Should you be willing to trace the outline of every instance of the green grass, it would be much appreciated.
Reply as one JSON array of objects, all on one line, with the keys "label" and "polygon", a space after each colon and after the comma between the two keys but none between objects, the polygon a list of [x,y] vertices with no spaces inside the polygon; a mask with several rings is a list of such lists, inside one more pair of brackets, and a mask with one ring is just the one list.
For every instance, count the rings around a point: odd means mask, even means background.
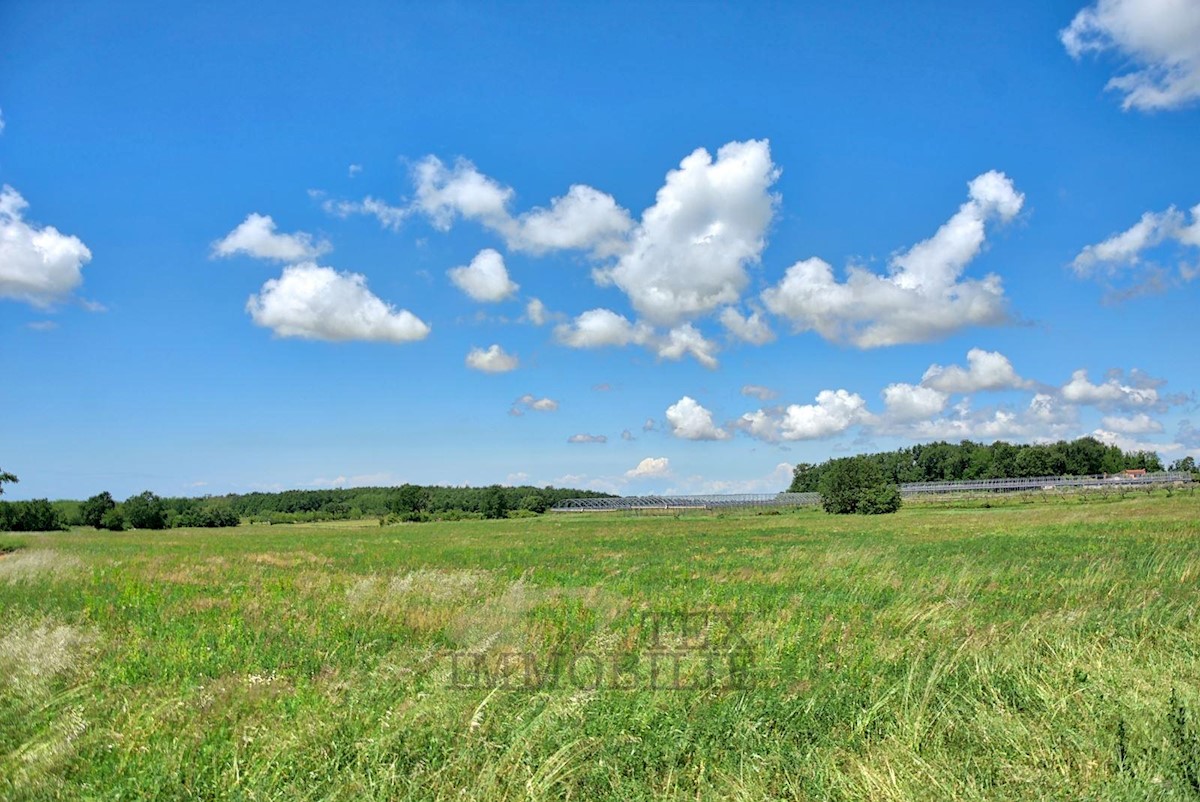
[{"label": "green grass", "polygon": [[[588,515],[380,527],[372,524],[245,526],[232,530],[6,535],[0,545],[0,799],[855,799],[1200,799],[1200,497],[1180,494],[1110,501],[907,507],[894,517],[832,517],[816,511],[648,517]],[[556,683],[526,682],[527,668],[543,679],[556,658],[566,668]]]}]

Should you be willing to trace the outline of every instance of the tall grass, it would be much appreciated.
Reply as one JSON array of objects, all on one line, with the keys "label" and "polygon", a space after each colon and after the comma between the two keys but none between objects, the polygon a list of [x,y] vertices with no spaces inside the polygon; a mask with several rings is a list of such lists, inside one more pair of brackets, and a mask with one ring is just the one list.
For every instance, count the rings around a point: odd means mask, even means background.
[{"label": "tall grass", "polygon": [[994,509],[914,506],[882,518],[832,517],[816,511],[643,518],[604,515],[410,525],[266,526],[145,533],[69,532],[6,538],[16,550],[0,558],[0,798],[7,799],[868,799],[1188,799],[1200,797],[1200,630],[1195,614],[1200,578],[1200,500],[1177,494],[1096,503],[1010,504]]}]

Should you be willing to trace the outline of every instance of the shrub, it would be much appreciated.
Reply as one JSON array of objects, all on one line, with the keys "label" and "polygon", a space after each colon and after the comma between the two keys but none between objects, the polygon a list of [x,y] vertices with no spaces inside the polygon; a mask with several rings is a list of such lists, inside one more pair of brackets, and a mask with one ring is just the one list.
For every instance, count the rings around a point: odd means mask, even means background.
[{"label": "shrub", "polygon": [[121,509],[115,506],[103,513],[98,528],[105,529],[111,531],[123,531],[125,527],[125,519]]}]

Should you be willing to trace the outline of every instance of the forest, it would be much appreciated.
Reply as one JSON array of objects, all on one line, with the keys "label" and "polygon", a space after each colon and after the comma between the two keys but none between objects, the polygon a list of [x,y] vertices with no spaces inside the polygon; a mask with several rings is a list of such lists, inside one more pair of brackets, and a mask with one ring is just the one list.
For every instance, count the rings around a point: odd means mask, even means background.
[{"label": "forest", "polygon": [[[956,444],[942,441],[915,445],[893,451],[863,455],[878,467],[885,480],[895,484],[914,482],[1023,477],[1111,474],[1128,469],[1143,469],[1149,472],[1164,471],[1163,462],[1154,451],[1125,452],[1115,445],[1107,445],[1089,436],[1070,441],[1060,441],[1048,444],[1013,444],[999,440],[989,445],[966,440]],[[795,466],[789,492],[818,492],[822,475],[836,460],[832,459],[820,464],[802,463]],[[1195,470],[1194,460],[1189,457],[1172,464],[1171,470]]]}]

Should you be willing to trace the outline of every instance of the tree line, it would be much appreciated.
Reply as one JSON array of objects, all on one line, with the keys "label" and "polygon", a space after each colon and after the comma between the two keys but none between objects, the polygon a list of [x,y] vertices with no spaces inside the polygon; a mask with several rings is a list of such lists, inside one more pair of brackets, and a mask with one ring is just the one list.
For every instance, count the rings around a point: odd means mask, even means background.
[{"label": "tree line", "polygon": [[[0,502],[0,531],[47,531],[79,526],[116,531],[127,529],[164,529],[178,527],[225,527],[238,525],[242,520],[266,523],[286,523],[377,518],[384,522],[502,518],[541,514],[565,498],[600,497],[610,494],[564,488],[523,486],[449,487],[405,484],[401,486],[249,493],[202,497],[160,497],[149,490],[118,502],[107,490],[83,501],[38,499],[29,501]],[[5,482],[19,482],[13,474],[0,471],[0,495]]]},{"label": "tree line", "polygon": [[[1150,473],[1165,470],[1157,453],[1149,451],[1123,452],[1119,447],[1102,443],[1089,436],[1071,441],[1061,441],[1049,444],[1012,444],[1002,441],[987,444],[964,440],[957,444],[941,441],[856,457],[871,464],[871,473],[880,475],[883,481],[896,485],[913,482],[1049,476],[1110,474],[1129,469],[1144,469]],[[795,467],[789,492],[820,492],[821,478],[837,460],[832,459],[820,464],[801,463]],[[1195,470],[1195,462],[1189,456],[1171,465],[1172,470]]]}]

